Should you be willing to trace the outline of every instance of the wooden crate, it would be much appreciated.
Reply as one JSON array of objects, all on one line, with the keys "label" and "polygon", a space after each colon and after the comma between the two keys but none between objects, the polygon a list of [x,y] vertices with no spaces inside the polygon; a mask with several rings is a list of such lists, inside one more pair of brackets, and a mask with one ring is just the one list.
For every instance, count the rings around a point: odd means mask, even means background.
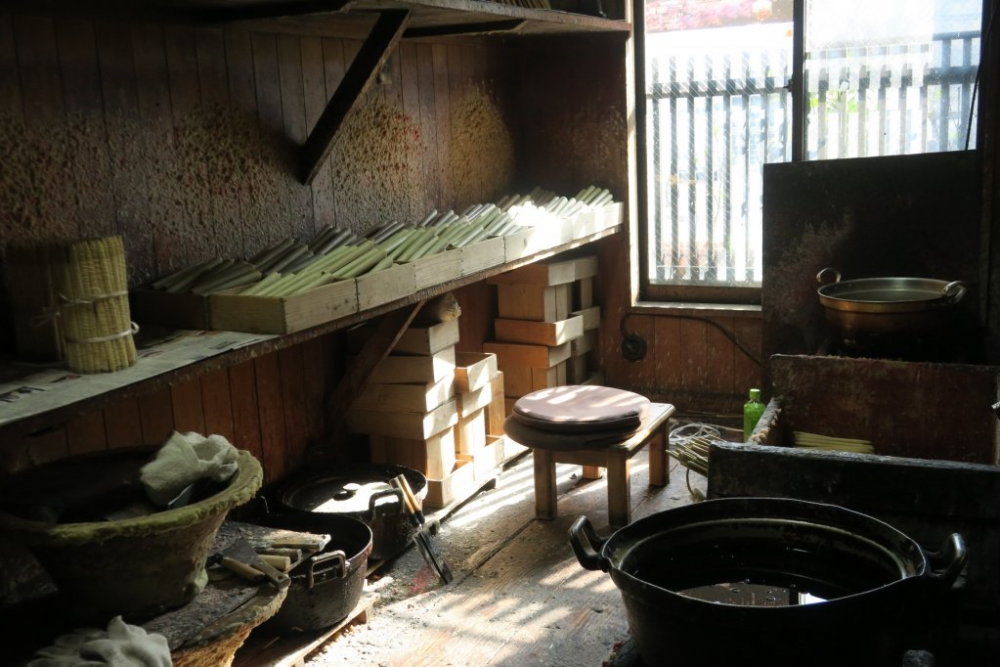
[{"label": "wooden crate", "polygon": [[553,322],[564,320],[569,316],[571,296],[571,284],[553,286],[506,284],[497,284],[497,308],[499,317],[505,319],[526,320],[540,322]]},{"label": "wooden crate", "polygon": [[476,490],[475,471],[473,457],[464,455],[458,453],[455,466],[451,472],[440,479],[428,478],[427,483],[427,492],[423,502],[423,507],[432,509],[445,507],[458,499],[465,498]]},{"label": "wooden crate", "polygon": [[455,378],[458,389],[462,392],[471,392],[481,388],[489,383],[498,372],[497,359],[496,355],[492,353],[477,353],[461,352],[456,354]]},{"label": "wooden crate", "polygon": [[525,343],[554,347],[567,342],[582,335],[587,321],[582,314],[583,310],[580,314],[567,319],[554,322],[540,322],[510,319],[496,319],[494,323],[496,338],[501,341]]},{"label": "wooden crate", "polygon": [[391,302],[414,293],[416,280],[416,273],[413,264],[393,265],[385,270],[357,278],[357,288],[358,308],[362,311],[387,303]]},{"label": "wooden crate", "polygon": [[571,347],[569,342],[553,347],[548,346],[498,342],[488,342],[483,345],[484,351],[497,354],[498,369],[506,371],[507,367],[518,366],[525,366],[533,368],[551,368],[567,360],[570,356]]},{"label": "wooden crate", "polygon": [[174,329],[206,330],[212,328],[209,296],[190,293],[176,294],[158,290],[140,289],[129,292],[131,319],[142,325],[146,324],[157,325]]},{"label": "wooden crate", "polygon": [[573,221],[573,232],[575,238],[581,238],[613,227],[622,224],[624,209],[621,202],[613,202],[605,206],[595,209],[589,209],[578,214]]},{"label": "wooden crate", "polygon": [[454,468],[456,461],[456,429],[452,427],[425,439],[404,439],[374,435],[370,436],[371,461],[378,464],[385,463],[397,464],[418,470],[427,476],[440,479],[444,477]]},{"label": "wooden crate", "polygon": [[579,356],[584,355],[597,348],[598,329],[593,329],[584,332],[583,336],[577,338],[570,341],[571,356]]},{"label": "wooden crate", "polygon": [[501,437],[487,436],[486,442],[482,448],[474,454],[473,458],[474,464],[474,476],[477,481],[485,480],[495,475],[498,469],[502,466],[504,459],[504,453],[505,437]]},{"label": "wooden crate", "polygon": [[461,272],[462,276],[468,276],[504,263],[504,240],[502,236],[496,238],[486,239],[460,249],[462,253]]},{"label": "wooden crate", "polygon": [[[458,318],[428,327],[409,327],[400,337],[393,349],[393,353],[400,353],[429,356],[450,347],[454,347],[460,337]],[[374,331],[375,326],[361,326],[348,330],[347,335],[349,352],[358,353]]]},{"label": "wooden crate", "polygon": [[379,412],[406,412],[427,413],[455,397],[456,391],[454,375],[435,382],[414,384],[387,384],[370,382],[352,404],[352,409],[369,410]]},{"label": "wooden crate", "polygon": [[593,288],[594,278],[587,277],[574,282],[573,287],[573,293],[571,301],[571,311],[580,310],[592,307],[594,305]]},{"label": "wooden crate", "polygon": [[417,413],[399,413],[352,409],[347,412],[347,425],[351,432],[418,440],[426,439],[458,424],[457,398],[454,398],[425,414]]},{"label": "wooden crate", "polygon": [[414,282],[410,289],[412,293],[414,285],[416,290],[421,290],[460,278],[462,274],[462,249],[454,249],[419,258],[411,263],[414,270]]},{"label": "wooden crate", "polygon": [[503,435],[504,431],[504,422],[509,413],[507,412],[505,404],[505,399],[504,376],[503,372],[498,372],[496,377],[491,380],[491,401],[489,405],[486,409],[487,421],[487,434],[495,436]]},{"label": "wooden crate", "polygon": [[582,320],[582,329],[581,334],[585,331],[590,331],[599,328],[601,315],[599,307],[593,306],[591,307],[578,310],[571,313],[571,317],[580,317]]},{"label": "wooden crate", "polygon": [[433,355],[421,355],[391,354],[378,364],[370,377],[370,381],[384,384],[403,383],[425,383],[436,382],[449,377],[455,377],[456,361],[457,357],[454,345],[435,352]]},{"label": "wooden crate", "polygon": [[563,244],[573,240],[575,231],[572,220],[561,220],[554,217],[549,222],[533,227],[527,227],[504,237],[505,257],[505,262],[511,262]]},{"label": "wooden crate", "polygon": [[496,275],[487,280],[492,284],[510,284],[552,286],[570,283],[576,279],[576,259],[558,262],[538,262]]},{"label": "wooden crate", "polygon": [[576,257],[572,260],[574,264],[574,280],[579,281],[593,278],[597,276],[599,268],[598,259],[595,255]]},{"label": "wooden crate", "polygon": [[562,362],[551,368],[536,368],[524,366],[515,366],[503,367],[505,396],[511,398],[518,398],[534,391],[559,386],[563,386],[567,384],[566,362]]},{"label": "wooden crate", "polygon": [[587,366],[587,359],[586,355],[572,356],[567,362],[567,384],[581,384],[586,381],[589,372]]},{"label": "wooden crate", "polygon": [[486,446],[486,418],[485,409],[479,409],[467,417],[461,417],[456,428],[456,445],[458,453],[473,455]]},{"label": "wooden crate", "polygon": [[211,294],[209,298],[211,329],[225,330],[272,334],[287,334],[308,328],[356,313],[359,309],[357,283],[353,278],[320,287],[301,294],[287,297],[244,296],[232,293]]},{"label": "wooden crate", "polygon": [[493,399],[493,388],[491,383],[487,382],[485,385],[471,392],[462,392],[458,394],[459,410],[459,417],[462,418],[470,416],[478,410],[483,409],[489,406]]}]

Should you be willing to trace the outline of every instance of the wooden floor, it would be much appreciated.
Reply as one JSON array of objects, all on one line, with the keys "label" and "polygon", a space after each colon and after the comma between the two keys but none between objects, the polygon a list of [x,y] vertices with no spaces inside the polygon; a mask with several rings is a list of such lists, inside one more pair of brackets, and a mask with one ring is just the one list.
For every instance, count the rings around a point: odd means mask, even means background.
[{"label": "wooden floor", "polygon": [[[369,584],[382,597],[366,624],[352,626],[305,662],[312,667],[339,665],[494,665],[599,666],[609,655],[615,642],[629,638],[619,592],[607,573],[586,571],[578,563],[566,536],[571,523],[580,515],[588,516],[600,535],[608,535],[606,480],[581,480],[579,467],[561,463],[557,470],[559,517],[552,521],[535,520],[530,454],[500,475],[496,488],[480,494],[445,520],[437,540],[456,577],[450,585],[441,586],[413,548],[378,575],[382,578]],[[634,519],[692,501],[685,480],[686,470],[671,460],[670,484],[664,488],[649,488],[646,452],[634,457],[631,492]],[[704,491],[704,478],[691,473],[691,485]]]}]

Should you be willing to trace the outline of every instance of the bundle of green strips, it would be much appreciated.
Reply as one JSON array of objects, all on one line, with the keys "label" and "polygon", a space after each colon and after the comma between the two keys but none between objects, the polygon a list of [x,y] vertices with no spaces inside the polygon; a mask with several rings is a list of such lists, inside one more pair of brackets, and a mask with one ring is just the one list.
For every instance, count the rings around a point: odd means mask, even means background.
[{"label": "bundle of green strips", "polygon": [[827,451],[836,451],[865,454],[875,454],[875,449],[870,441],[857,439],[835,437],[799,431],[794,431],[793,434],[796,447]]},{"label": "bundle of green strips", "polygon": [[59,312],[67,361],[72,370],[83,373],[111,372],[124,369],[136,364],[137,356],[133,338],[134,331],[130,316],[124,247],[121,237],[114,236],[78,242],[61,248],[58,256]]}]

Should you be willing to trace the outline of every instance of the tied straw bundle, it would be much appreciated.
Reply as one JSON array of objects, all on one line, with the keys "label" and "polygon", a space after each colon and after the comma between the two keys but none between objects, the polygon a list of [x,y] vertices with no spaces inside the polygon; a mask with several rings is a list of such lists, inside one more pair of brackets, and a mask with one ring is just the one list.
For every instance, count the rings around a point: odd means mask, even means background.
[{"label": "tied straw bundle", "polygon": [[111,372],[124,369],[136,364],[137,358],[133,337],[134,326],[130,319],[124,248],[121,237],[114,236],[78,242],[61,249],[60,312],[67,360],[71,369],[83,373]]}]

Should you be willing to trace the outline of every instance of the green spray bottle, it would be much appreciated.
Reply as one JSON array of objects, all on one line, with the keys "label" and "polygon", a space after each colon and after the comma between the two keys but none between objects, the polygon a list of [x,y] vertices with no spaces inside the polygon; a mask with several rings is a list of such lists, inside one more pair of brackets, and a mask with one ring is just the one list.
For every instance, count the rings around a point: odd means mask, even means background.
[{"label": "green spray bottle", "polygon": [[761,389],[753,388],[749,390],[749,401],[745,403],[743,407],[744,427],[744,442],[749,441],[750,436],[762,415],[766,406],[760,399]]}]

